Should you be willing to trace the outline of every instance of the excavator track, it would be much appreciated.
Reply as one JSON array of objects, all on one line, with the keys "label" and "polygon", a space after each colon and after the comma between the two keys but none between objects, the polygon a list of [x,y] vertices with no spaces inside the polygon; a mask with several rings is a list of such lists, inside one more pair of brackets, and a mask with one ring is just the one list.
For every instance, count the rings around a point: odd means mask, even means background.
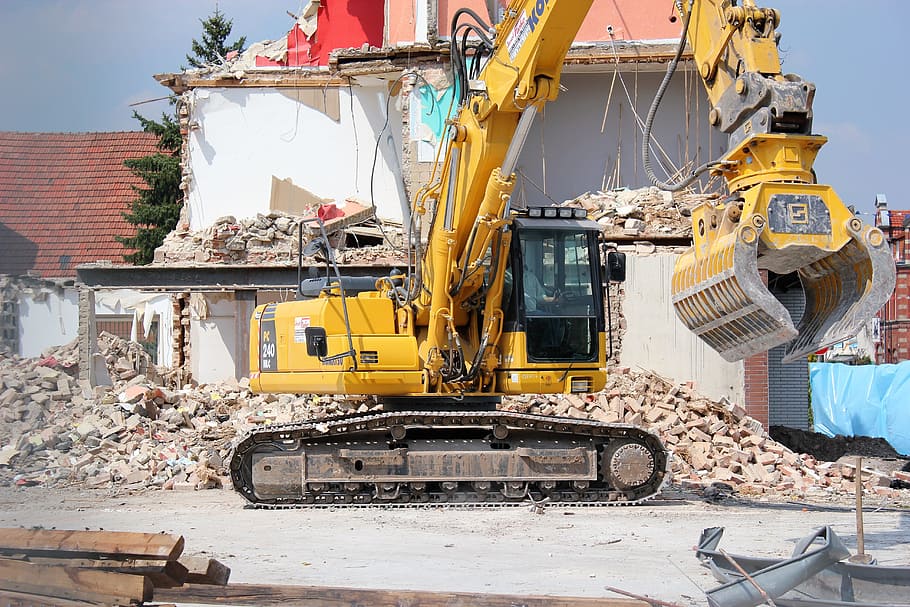
[{"label": "excavator track", "polygon": [[669,455],[655,434],[630,425],[500,411],[409,412],[370,413],[254,429],[238,439],[229,463],[233,486],[251,505],[264,508],[386,505],[398,506],[453,505],[468,507],[544,503],[556,505],[631,505],[647,500],[657,494],[667,474]]}]

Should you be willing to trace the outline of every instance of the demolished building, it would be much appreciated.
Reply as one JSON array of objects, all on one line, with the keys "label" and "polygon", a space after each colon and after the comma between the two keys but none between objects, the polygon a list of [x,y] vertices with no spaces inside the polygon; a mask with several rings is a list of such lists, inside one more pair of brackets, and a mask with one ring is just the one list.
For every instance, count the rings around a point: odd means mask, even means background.
[{"label": "demolished building", "polygon": [[[183,369],[187,377],[204,382],[245,375],[248,368],[248,318],[256,304],[294,297],[296,248],[293,233],[298,217],[330,207],[350,218],[364,212],[364,222],[349,222],[342,235],[344,272],[355,275],[383,274],[400,262],[400,228],[407,220],[410,198],[420,185],[431,179],[452,97],[446,40],[454,6],[439,2],[415,3],[388,0],[358,4],[358,15],[342,5],[331,10],[310,2],[286,36],[277,41],[256,44],[244,53],[207,68],[157,76],[158,81],[180,95],[178,111],[184,133],[183,166],[184,216],[153,265],[141,268],[93,264],[80,267],[79,278],[87,287],[80,309],[87,318],[99,299],[119,290],[150,290],[168,298],[171,314],[160,321],[159,346],[169,349],[161,362]],[[693,201],[670,199],[648,188],[638,155],[641,135],[638,120],[652,97],[677,40],[680,26],[661,2],[597,1],[568,57],[559,103],[551,104],[533,128],[518,164],[517,202],[591,204],[591,199],[621,201],[599,217],[612,243],[630,254],[630,282],[614,286],[619,323],[615,358],[624,365],[649,368],[674,379],[695,379],[706,394],[745,403],[751,415],[768,424],[770,385],[784,386],[770,411],[785,411],[805,427],[805,383],[797,373],[789,382],[773,378],[781,364],[765,355],[740,363],[727,363],[688,333],[672,314],[667,287],[675,258],[691,239],[686,212]],[[727,142],[713,138],[705,118],[707,103],[699,79],[684,69],[672,83],[654,128],[656,153],[667,176],[717,155]],[[484,2],[463,3],[483,14]],[[390,236],[395,246],[373,247]],[[362,11],[374,11],[376,19],[364,19]],[[89,337],[82,350],[91,353]]]}]

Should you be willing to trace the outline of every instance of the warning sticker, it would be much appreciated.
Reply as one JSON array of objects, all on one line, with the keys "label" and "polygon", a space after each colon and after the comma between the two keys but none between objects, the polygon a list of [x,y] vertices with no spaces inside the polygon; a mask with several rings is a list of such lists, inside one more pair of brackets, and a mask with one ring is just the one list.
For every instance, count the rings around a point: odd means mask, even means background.
[{"label": "warning sticker", "polygon": [[510,58],[513,62],[531,31],[527,14],[523,10],[518,18],[515,26],[506,39],[506,44]]},{"label": "warning sticker", "polygon": [[294,324],[294,339],[295,343],[306,343],[306,330],[310,325],[310,317],[295,317]]}]

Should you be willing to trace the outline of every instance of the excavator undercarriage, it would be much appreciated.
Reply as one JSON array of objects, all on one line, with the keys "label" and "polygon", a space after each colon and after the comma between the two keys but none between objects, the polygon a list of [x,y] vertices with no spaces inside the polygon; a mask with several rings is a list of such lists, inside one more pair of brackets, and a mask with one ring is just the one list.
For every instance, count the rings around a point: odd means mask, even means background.
[{"label": "excavator undercarriage", "polygon": [[257,430],[240,439],[230,464],[233,485],[252,505],[268,507],[345,504],[450,504],[547,502],[626,505],[646,500],[658,492],[667,474],[668,454],[655,435],[634,426],[501,411],[466,411],[420,412],[409,411],[364,414]]}]

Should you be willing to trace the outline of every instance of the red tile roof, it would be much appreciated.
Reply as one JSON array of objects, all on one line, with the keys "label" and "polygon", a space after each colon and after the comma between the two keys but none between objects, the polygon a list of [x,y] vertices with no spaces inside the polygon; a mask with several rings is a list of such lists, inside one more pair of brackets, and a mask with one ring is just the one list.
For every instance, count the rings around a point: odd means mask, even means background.
[{"label": "red tile roof", "polygon": [[130,186],[143,184],[123,165],[124,159],[141,157],[156,152],[157,137],[143,132],[41,133],[0,132],[0,274],[21,275],[33,270],[45,278],[75,278],[77,265],[104,259],[123,264],[123,255],[130,252],[115,240],[114,236],[132,236],[136,229],[121,217],[136,197]]},{"label": "red tile roof", "polygon": [[894,228],[910,229],[910,211],[906,210],[891,210],[889,213],[891,226]]}]

